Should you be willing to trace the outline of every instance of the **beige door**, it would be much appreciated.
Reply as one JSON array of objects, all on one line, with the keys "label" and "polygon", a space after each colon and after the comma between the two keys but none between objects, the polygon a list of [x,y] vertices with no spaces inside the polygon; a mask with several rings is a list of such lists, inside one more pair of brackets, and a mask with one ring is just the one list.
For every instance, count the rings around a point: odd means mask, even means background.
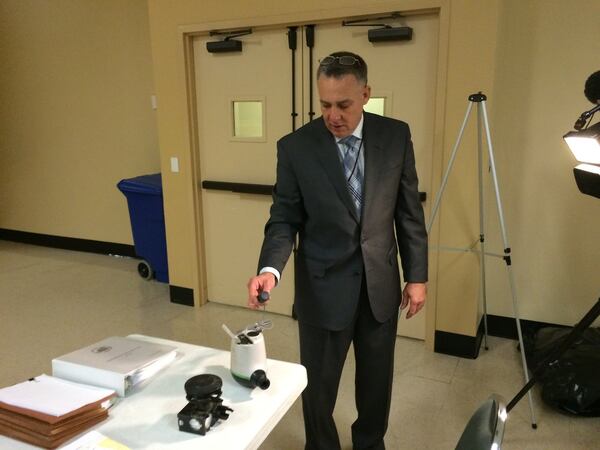
[{"label": "beige door", "polygon": [[[420,191],[430,194],[433,141],[433,127],[437,63],[437,55],[439,20],[437,14],[408,16],[405,20],[405,24],[413,28],[413,39],[409,41],[374,43],[368,42],[368,27],[342,27],[340,22],[315,25],[314,65],[318,64],[317,60],[335,51],[347,50],[360,54],[367,61],[369,84],[372,88],[372,99],[365,109],[405,121],[410,125],[415,151]],[[424,339],[426,310],[422,310],[417,316],[409,320],[401,319],[398,328],[398,335]],[[318,94],[315,89],[313,103],[318,117],[319,105]]]},{"label": "beige door", "polygon": [[[266,30],[255,30],[252,34],[239,38],[243,43],[243,51],[230,53],[207,53],[206,42],[218,40],[214,37],[198,37],[194,43],[194,49],[198,112],[201,180],[274,185],[276,166],[276,140],[291,131],[291,60],[286,28]],[[199,188],[202,198],[202,220],[204,225],[207,275],[207,288],[209,301],[245,307],[247,298],[246,287],[247,280],[256,273],[259,253],[271,201],[270,195],[244,194]],[[293,258],[290,258],[281,282],[274,292],[268,310],[291,315],[293,299]]]},{"label": "beige door", "polygon": [[[205,42],[216,39],[206,36],[195,40],[195,63],[199,118],[201,180],[247,183],[273,184],[275,180],[276,140],[291,131],[291,58],[285,29],[255,30],[251,35],[240,38],[244,43],[242,53],[208,54]],[[413,41],[372,44],[368,40],[366,27],[341,27],[342,18],[334,23],[316,24],[314,29],[313,72],[321,58],[334,51],[349,50],[362,54],[369,66],[369,82],[374,100],[367,106],[368,110],[404,120],[411,125],[420,181],[420,190],[429,193],[432,154],[435,81],[438,31],[438,17],[433,15],[409,16],[406,23],[414,29]],[[270,197],[202,189],[203,214],[209,301],[245,306],[246,299],[245,283],[254,272],[271,201]],[[298,126],[309,121],[309,54],[299,28],[297,58],[297,94]],[[274,292],[269,310],[290,315],[293,301],[293,258],[290,258],[281,283]],[[257,115],[258,103],[262,103],[263,126],[245,127],[251,137],[236,136],[234,102],[238,102],[238,109],[245,105]],[[423,339],[425,332],[425,310],[409,321],[401,319],[398,334]],[[316,82],[313,91],[313,109],[317,118],[320,114]],[[237,125],[243,135],[243,124]]]}]

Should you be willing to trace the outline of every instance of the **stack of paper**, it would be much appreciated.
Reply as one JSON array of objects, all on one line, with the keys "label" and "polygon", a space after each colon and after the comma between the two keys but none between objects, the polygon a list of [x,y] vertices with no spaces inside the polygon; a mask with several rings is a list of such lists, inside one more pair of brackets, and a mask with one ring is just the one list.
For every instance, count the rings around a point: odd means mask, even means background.
[{"label": "stack of paper", "polygon": [[0,390],[0,433],[41,447],[53,449],[108,417],[108,409],[116,393],[112,390],[83,385],[44,375],[29,380]]},{"label": "stack of paper", "polygon": [[125,396],[129,391],[154,375],[159,371],[170,364],[176,357],[176,347],[149,342],[129,337],[110,337],[100,342],[54,359],[52,361],[53,375],[60,378],[116,390],[118,396]]}]

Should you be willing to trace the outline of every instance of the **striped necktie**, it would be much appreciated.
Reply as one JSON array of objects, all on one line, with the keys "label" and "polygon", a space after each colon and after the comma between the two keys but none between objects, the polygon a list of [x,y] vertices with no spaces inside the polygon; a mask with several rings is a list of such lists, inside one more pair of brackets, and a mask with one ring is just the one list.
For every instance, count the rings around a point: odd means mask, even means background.
[{"label": "striped necktie", "polygon": [[353,135],[342,138],[338,143],[342,145],[343,153],[343,165],[349,191],[359,217],[361,213],[362,199],[362,187],[363,175],[358,161],[360,146],[360,139]]}]

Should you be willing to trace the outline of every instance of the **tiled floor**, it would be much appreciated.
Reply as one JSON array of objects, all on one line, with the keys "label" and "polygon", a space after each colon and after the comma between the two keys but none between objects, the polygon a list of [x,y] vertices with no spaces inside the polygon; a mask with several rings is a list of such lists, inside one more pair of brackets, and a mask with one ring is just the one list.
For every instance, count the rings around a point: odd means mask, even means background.
[{"label": "tiled floor", "polygon": [[[111,335],[144,334],[224,349],[228,348],[229,340],[220,328],[223,322],[235,329],[256,321],[256,312],[212,303],[199,309],[170,303],[167,285],[144,281],[136,273],[136,260],[44,248],[0,241],[0,386],[6,386],[41,373],[51,373],[50,362],[51,358]],[[399,338],[397,342],[395,378],[389,430],[386,437],[387,448],[392,450],[447,449],[454,448],[467,421],[479,404],[495,391],[509,399],[523,386],[520,362],[514,341],[490,337],[490,349],[474,361],[429,352],[420,341]],[[600,449],[600,418],[567,417],[545,407],[534,390],[535,409],[539,426],[536,431],[531,429],[529,408],[525,398],[512,411],[507,424],[503,448],[507,450],[536,449]],[[271,315],[276,326],[266,334],[268,357],[298,362],[297,326],[290,317]],[[293,407],[261,446],[262,450],[291,450],[303,448],[303,430],[300,402]],[[355,418],[353,398],[353,359],[351,351],[343,375],[335,416],[343,448],[350,449],[350,426]]]}]

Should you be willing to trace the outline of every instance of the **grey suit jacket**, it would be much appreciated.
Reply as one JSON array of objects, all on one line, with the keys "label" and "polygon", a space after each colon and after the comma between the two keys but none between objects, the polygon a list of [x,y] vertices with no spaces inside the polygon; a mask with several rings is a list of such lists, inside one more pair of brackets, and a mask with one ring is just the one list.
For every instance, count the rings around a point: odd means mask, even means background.
[{"label": "grey suit jacket", "polygon": [[364,272],[372,311],[377,321],[384,322],[397,313],[401,299],[400,279],[396,254],[400,253],[404,278],[407,282],[423,282],[427,280],[428,254],[423,212],[419,199],[413,149],[408,124],[364,112],[363,132],[365,172],[364,179],[362,217],[358,216],[349,194],[335,139],[327,129],[322,118],[316,119],[278,142],[277,180],[273,194],[273,201],[259,261],[259,268],[270,266],[282,272],[297,236],[299,241],[295,264],[295,292],[294,307],[299,320],[325,329],[340,330],[351,324],[358,303],[362,277]]}]

